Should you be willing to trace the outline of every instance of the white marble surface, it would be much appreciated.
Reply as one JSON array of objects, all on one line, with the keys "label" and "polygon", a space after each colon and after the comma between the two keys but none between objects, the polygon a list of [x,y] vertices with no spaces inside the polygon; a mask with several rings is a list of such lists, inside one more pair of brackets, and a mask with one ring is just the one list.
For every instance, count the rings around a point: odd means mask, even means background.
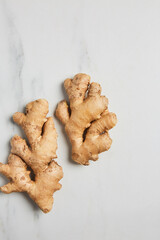
[{"label": "white marble surface", "polygon": [[[62,87],[63,80],[79,72],[84,72],[90,74],[93,80],[98,82],[102,85],[103,93],[107,95],[110,101],[109,109],[117,113],[119,121],[117,127],[110,132],[113,142],[112,149],[100,155],[99,161],[91,163],[89,167],[77,166],[70,161],[69,146],[61,125],[54,117],[58,135],[58,161],[64,170],[64,177],[62,181],[62,190],[56,193],[54,206],[52,211],[46,215],[41,212],[25,194],[15,193],[8,195],[0,193],[0,239],[7,240],[44,240],[63,240],[67,239],[74,240],[145,240],[160,240],[160,146],[160,114],[159,110],[160,94],[160,0],[80,0],[5,0],[0,0],[0,120],[0,143],[1,161],[6,162],[10,150],[9,141],[14,134],[22,134],[20,130],[11,120],[12,114],[16,111],[22,111],[26,103],[37,98],[46,98],[50,104],[50,116],[54,111],[57,103],[65,97]],[[0,185],[4,184],[6,180],[0,176]]]}]

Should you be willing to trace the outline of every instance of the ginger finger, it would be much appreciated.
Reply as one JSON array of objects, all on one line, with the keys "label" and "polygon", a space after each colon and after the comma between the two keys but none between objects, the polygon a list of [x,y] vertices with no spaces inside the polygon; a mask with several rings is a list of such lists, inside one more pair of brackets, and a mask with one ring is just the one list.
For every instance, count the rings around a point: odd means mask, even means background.
[{"label": "ginger finger", "polygon": [[[91,83],[89,86],[90,80],[90,76],[81,73],[76,75],[73,79],[69,79],[65,80],[64,85],[70,101],[70,114],[66,112],[68,110],[66,106],[66,102],[62,101],[58,104],[57,108],[56,113],[57,118],[65,125],[65,130],[70,140],[72,147],[72,159],[79,164],[88,165],[90,160],[94,160],[94,161],[98,159],[98,154],[109,149],[112,142],[108,134],[108,130],[109,130],[116,125],[117,121],[116,115],[114,113],[110,113],[108,109],[108,100],[105,96],[101,96],[101,86],[97,83]],[[86,94],[88,89],[88,95]],[[63,116],[68,116],[64,118]]]},{"label": "ginger finger", "polygon": [[[45,99],[40,99],[29,103],[26,107],[26,115],[19,113],[14,114],[13,118],[15,122],[19,124],[23,129],[27,137],[29,142],[29,146],[25,143],[27,142],[17,135],[12,138],[11,143],[11,153],[8,158],[8,163],[4,164],[0,163],[0,172],[8,178],[10,182],[0,188],[2,192],[6,193],[17,192],[27,192],[29,196],[33,199],[43,212],[45,213],[49,212],[52,208],[53,204],[53,193],[61,188],[60,180],[63,176],[63,172],[61,167],[52,159],[56,157],[57,143],[57,135],[52,117],[46,118],[48,111],[48,103]],[[29,166],[33,171],[35,175],[35,179],[34,182],[31,178],[30,173],[27,169]]]}]

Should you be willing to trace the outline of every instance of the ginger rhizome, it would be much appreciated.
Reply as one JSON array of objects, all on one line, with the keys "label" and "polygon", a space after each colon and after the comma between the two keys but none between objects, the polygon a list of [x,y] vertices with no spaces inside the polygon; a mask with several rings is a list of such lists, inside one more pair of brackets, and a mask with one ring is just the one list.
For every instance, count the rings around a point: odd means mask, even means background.
[{"label": "ginger rhizome", "polygon": [[[13,115],[14,122],[18,124],[24,131],[29,143],[29,147],[24,139],[16,135],[11,139],[11,153],[8,158],[8,164],[4,164],[0,163],[0,172],[6,176],[10,181],[9,183],[1,187],[0,190],[5,193],[18,192],[27,192],[29,195],[36,203],[41,209],[45,213],[49,212],[52,208],[53,202],[53,193],[61,188],[59,181],[63,176],[63,172],[61,167],[52,159],[56,158],[57,140],[57,135],[52,117],[46,118],[48,111],[48,102],[44,99],[40,99],[29,103],[26,107],[26,114],[20,113],[18,112]],[[35,175],[35,179],[32,181],[28,167],[32,169]]]},{"label": "ginger rhizome", "polygon": [[117,121],[116,115],[108,111],[108,100],[105,96],[101,96],[101,87],[98,83],[92,82],[90,85],[90,76],[82,73],[75,75],[73,79],[66,79],[64,82],[64,86],[69,98],[70,105],[68,106],[67,102],[63,100],[58,105],[56,111],[56,115],[59,119],[65,126],[65,130],[70,140],[72,147],[72,159],[76,162],[80,164],[88,165],[90,160],[94,160],[94,161],[98,159],[98,154],[109,149],[111,145],[112,141],[109,135],[108,131],[116,125]]}]

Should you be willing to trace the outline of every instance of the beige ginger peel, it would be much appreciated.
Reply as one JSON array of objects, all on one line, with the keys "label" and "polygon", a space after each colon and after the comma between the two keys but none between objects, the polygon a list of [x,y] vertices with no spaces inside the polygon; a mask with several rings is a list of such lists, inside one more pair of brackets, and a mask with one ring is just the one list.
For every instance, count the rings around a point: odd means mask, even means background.
[{"label": "beige ginger peel", "polygon": [[[20,126],[21,126],[25,133],[29,143],[28,147],[27,142],[17,135],[12,138],[11,143],[11,153],[8,158],[8,163],[4,164],[0,163],[0,172],[6,176],[10,181],[9,183],[1,187],[0,190],[5,193],[18,192],[27,192],[29,196],[33,199],[40,208],[45,213],[49,212],[52,208],[53,202],[53,193],[61,188],[59,181],[63,176],[63,172],[61,167],[52,159],[56,158],[57,140],[57,135],[52,117],[46,118],[48,111],[48,102],[44,99],[40,99],[29,103],[26,107],[26,114],[20,113],[15,113],[13,116],[13,120]],[[35,175],[35,180],[32,180],[30,176],[30,172],[27,168],[28,166],[32,169]]]},{"label": "beige ginger peel", "polygon": [[116,115],[108,111],[108,100],[105,96],[101,96],[101,86],[97,83],[93,82],[90,84],[90,75],[80,73],[80,74],[75,75],[73,79],[66,79],[64,82],[64,86],[69,98],[70,107],[66,101],[61,101],[58,105],[56,111],[56,115],[59,119],[65,126],[65,130],[70,140],[72,147],[72,159],[76,162],[80,164],[88,165],[90,160],[94,160],[94,161],[98,159],[98,154],[109,149],[111,145],[112,141],[109,135],[108,131],[116,125],[117,121]]}]

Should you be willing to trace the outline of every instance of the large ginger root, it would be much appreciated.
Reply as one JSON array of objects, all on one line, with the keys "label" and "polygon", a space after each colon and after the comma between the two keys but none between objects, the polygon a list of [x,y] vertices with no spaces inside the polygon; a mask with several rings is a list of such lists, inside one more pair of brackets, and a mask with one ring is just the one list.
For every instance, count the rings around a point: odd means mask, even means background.
[{"label": "large ginger root", "polygon": [[112,141],[109,136],[108,131],[116,125],[117,121],[116,115],[108,111],[108,100],[105,96],[101,96],[101,86],[97,83],[90,83],[90,76],[83,74],[76,74],[73,79],[65,79],[64,86],[69,98],[70,104],[70,110],[66,101],[61,101],[58,105],[56,111],[56,115],[59,119],[65,126],[66,132],[70,140],[72,147],[72,159],[76,162],[80,164],[89,165],[89,160],[94,160],[94,161],[98,159],[98,154],[109,149],[111,145]]},{"label": "large ginger root", "polygon": [[[0,163],[0,172],[10,179],[10,183],[5,185],[0,188],[2,192],[6,193],[17,192],[27,192],[30,196],[42,210],[45,213],[49,212],[52,208],[53,202],[53,193],[61,188],[59,181],[63,176],[63,172],[61,167],[52,159],[58,157],[56,156],[57,142],[57,136],[52,117],[46,118],[48,111],[48,103],[45,99],[40,99],[30,103],[26,107],[26,115],[22,113],[14,113],[13,118],[14,122],[21,126],[25,133],[27,137],[30,147],[28,147],[27,142],[17,135],[12,138],[11,143],[11,153],[8,159],[8,164],[4,164]],[[31,180],[30,171],[26,169],[28,166],[32,169],[35,175],[35,180]]]}]

